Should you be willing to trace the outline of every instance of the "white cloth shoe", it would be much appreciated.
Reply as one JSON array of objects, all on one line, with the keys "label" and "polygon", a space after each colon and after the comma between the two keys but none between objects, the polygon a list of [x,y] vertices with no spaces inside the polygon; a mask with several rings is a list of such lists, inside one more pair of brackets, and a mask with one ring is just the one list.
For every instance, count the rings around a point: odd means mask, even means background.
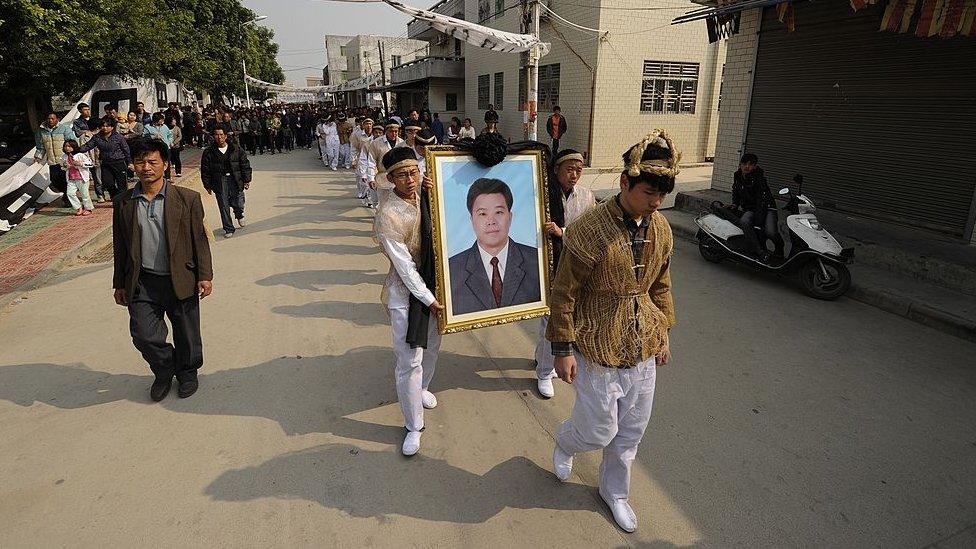
[{"label": "white cloth shoe", "polygon": [[246,227],[245,226],[246,223],[244,217],[242,217],[237,219],[240,228]]},{"label": "white cloth shoe", "polygon": [[413,456],[419,451],[420,447],[422,433],[418,431],[408,431],[404,440],[402,447],[402,453],[406,456]]},{"label": "white cloth shoe", "polygon": [[635,531],[637,526],[636,514],[631,507],[626,499],[616,499],[609,501],[601,495],[607,504],[612,512],[614,520],[619,527],[626,532],[631,533]]},{"label": "white cloth shoe", "polygon": [[556,444],[554,449],[553,456],[554,473],[560,481],[565,482],[569,480],[572,474],[573,456],[562,451],[560,447]]},{"label": "white cloth shoe", "polygon": [[551,378],[547,378],[545,379],[538,379],[538,391],[540,395],[544,398],[549,399],[554,396],[554,386]]},{"label": "white cloth shoe", "polygon": [[436,396],[432,393],[428,391],[424,390],[422,393],[422,404],[425,409],[431,409],[436,408],[438,402]]}]

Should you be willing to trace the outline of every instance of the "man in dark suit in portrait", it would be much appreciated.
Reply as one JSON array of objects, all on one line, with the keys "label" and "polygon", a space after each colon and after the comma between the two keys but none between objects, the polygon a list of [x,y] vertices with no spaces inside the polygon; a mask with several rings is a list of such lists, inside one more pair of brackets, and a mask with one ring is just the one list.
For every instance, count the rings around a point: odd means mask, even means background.
[{"label": "man in dark suit in portrait", "polygon": [[[197,369],[204,364],[198,301],[211,294],[213,273],[203,207],[199,193],[166,181],[162,175],[169,165],[169,150],[165,143],[156,139],[137,139],[132,152],[133,164],[140,183],[130,191],[123,191],[114,198],[113,236],[114,250],[114,299],[117,304],[129,308],[130,332],[134,343],[156,376],[149,393],[153,401],[160,401],[169,393],[174,375],[179,382],[178,397],[187,398],[198,389]],[[173,326],[173,345],[168,342],[164,314]]]},{"label": "man in dark suit in portrait", "polygon": [[541,293],[538,266],[538,248],[513,241],[509,235],[512,218],[513,195],[508,185],[499,179],[482,178],[475,181],[468,191],[467,206],[476,238],[472,247],[449,258],[451,284],[452,310],[455,315],[540,301]]}]

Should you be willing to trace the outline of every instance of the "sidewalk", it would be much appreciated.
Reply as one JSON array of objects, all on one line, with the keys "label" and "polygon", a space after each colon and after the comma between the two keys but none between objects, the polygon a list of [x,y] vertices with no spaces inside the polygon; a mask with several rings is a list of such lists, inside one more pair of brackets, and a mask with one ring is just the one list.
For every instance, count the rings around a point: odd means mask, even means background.
[{"label": "sidewalk", "polygon": [[[851,266],[852,287],[846,296],[919,323],[968,340],[976,341],[976,248],[936,235],[832,211],[818,210],[817,217],[844,246],[855,246],[855,263]],[[665,213],[676,235],[695,240],[698,229],[694,220],[714,199],[729,203],[729,192],[708,189],[678,193],[676,207]]]},{"label": "sidewalk", "polygon": [[[712,173],[712,164],[697,164],[682,168],[676,179],[675,191],[669,194],[661,208],[669,208],[674,207],[675,201],[679,193],[695,191],[710,188]],[[601,200],[617,193],[619,189],[620,169],[585,168],[579,184],[593,191],[597,199]]]},{"label": "sidewalk", "polygon": [[[45,206],[14,229],[0,238],[0,309],[17,299],[20,295],[41,285],[62,266],[75,259],[89,254],[108,244],[111,237],[112,211],[112,202],[98,203],[92,216],[76,217],[72,211],[56,206],[59,201]],[[188,184],[187,179],[197,177],[200,155],[199,149],[186,149],[183,161],[183,177],[175,181],[182,185]]]}]

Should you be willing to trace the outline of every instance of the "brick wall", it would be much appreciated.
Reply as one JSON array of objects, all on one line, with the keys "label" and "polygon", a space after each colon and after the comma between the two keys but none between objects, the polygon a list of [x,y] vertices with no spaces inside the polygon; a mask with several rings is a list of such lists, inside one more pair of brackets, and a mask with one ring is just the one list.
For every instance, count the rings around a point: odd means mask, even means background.
[{"label": "brick wall", "polygon": [[754,9],[742,12],[739,33],[728,40],[728,48],[725,67],[725,77],[719,116],[718,133],[713,172],[712,189],[731,190],[732,175],[738,167],[739,159],[743,153],[742,149],[748,121],[753,75],[759,40],[759,33],[762,9]]},{"label": "brick wall", "polygon": [[[716,81],[720,78],[725,46],[723,42],[709,45],[703,21],[671,26],[671,20],[685,11],[690,11],[694,6],[689,4],[687,9],[642,11],[602,10],[600,28],[610,30],[609,38],[601,44],[599,57],[593,158],[595,166],[620,166],[622,152],[653,129],[662,128],[669,131],[682,154],[684,162],[704,161],[708,147],[709,128],[714,128],[714,110],[717,98]],[[643,64],[645,60],[699,63],[699,78],[695,114],[654,114],[640,111],[640,97],[643,78]],[[615,8],[634,8],[647,7],[647,3],[641,0],[622,0],[611,4]]]}]

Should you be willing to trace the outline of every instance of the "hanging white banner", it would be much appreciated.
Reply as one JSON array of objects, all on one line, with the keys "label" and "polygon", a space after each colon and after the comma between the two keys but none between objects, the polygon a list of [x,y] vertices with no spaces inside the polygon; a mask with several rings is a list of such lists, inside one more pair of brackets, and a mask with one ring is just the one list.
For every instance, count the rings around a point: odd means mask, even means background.
[{"label": "hanging white banner", "polygon": [[396,0],[330,0],[345,2],[384,2],[401,12],[420,20],[428,22],[434,29],[475,46],[498,52],[509,53],[518,53],[531,51],[533,47],[538,46],[540,56],[547,54],[550,48],[549,44],[541,41],[536,37],[530,34],[519,34],[502,31],[433,12],[408,6]]},{"label": "hanging white banner", "polygon": [[381,77],[379,72],[338,84],[323,86],[297,87],[287,85],[270,83],[260,80],[249,75],[244,75],[249,85],[277,92],[300,93],[336,93],[361,89],[368,89],[380,83]]}]

